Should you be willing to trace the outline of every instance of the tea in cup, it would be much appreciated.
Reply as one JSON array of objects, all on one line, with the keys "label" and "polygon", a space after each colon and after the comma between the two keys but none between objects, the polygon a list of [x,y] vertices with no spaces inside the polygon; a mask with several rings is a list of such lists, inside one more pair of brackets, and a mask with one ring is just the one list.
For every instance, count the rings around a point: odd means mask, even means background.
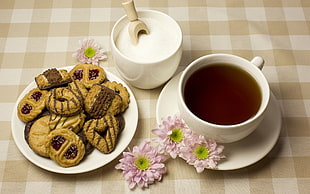
[{"label": "tea in cup", "polygon": [[270,98],[270,91],[268,83],[261,70],[265,61],[260,57],[255,57],[251,62],[243,58],[234,55],[226,54],[212,54],[200,58],[191,63],[183,72],[180,79],[178,89],[178,105],[181,116],[191,129],[203,135],[220,143],[229,143],[237,141],[246,137],[256,129],[262,120]]}]

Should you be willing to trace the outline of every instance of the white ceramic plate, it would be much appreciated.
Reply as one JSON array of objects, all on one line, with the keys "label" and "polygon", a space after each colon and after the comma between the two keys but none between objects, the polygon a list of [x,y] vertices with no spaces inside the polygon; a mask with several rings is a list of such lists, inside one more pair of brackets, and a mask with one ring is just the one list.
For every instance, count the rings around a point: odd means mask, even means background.
[{"label": "white ceramic plate", "polygon": [[[31,82],[24,90],[20,95],[14,107],[12,116],[11,121],[12,134],[15,142],[18,148],[26,158],[34,164],[46,170],[53,172],[65,174],[75,174],[87,172],[101,167],[105,165],[110,162],[123,152],[123,150],[127,147],[134,135],[137,127],[138,117],[138,112],[137,103],[132,92],[126,83],[125,83],[119,78],[113,74],[105,70],[106,73],[109,80],[118,82],[123,84],[127,89],[130,95],[130,103],[128,108],[123,115],[125,120],[125,126],[124,130],[120,134],[118,142],[115,149],[112,153],[108,154],[104,154],[96,149],[81,162],[81,163],[74,167],[64,168],[55,163],[53,160],[42,157],[33,152],[26,142],[24,138],[24,128],[25,124],[18,118],[17,113],[17,106],[20,101],[27,92],[36,87],[35,81]],[[73,66],[65,67],[63,69],[71,70]]]},{"label": "white ceramic plate", "polygon": [[[276,143],[279,137],[281,129],[281,112],[279,107],[273,94],[271,93],[270,103],[267,108],[265,117],[259,127],[255,131],[245,138],[237,142],[232,143],[228,144],[222,144],[225,146],[224,153],[226,159],[221,160],[218,165],[218,170],[230,170],[239,169],[253,164],[261,159],[269,153]],[[157,123],[161,123],[161,118],[176,114],[179,112],[177,102],[177,93],[178,81],[180,77],[181,73],[179,73],[168,82],[163,89],[159,97],[156,107],[156,115]]]}]

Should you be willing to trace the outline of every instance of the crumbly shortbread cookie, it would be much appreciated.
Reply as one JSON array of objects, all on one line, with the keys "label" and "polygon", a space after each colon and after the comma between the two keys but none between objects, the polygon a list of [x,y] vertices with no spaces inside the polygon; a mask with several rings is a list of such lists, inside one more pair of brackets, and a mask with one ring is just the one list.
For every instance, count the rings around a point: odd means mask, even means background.
[{"label": "crumbly shortbread cookie", "polygon": [[46,139],[49,133],[50,133],[50,129],[48,125],[49,117],[51,116],[43,116],[35,121],[31,126],[29,130],[28,137],[28,143],[30,147],[33,151],[41,156],[45,157],[49,157],[48,149],[46,147]]}]

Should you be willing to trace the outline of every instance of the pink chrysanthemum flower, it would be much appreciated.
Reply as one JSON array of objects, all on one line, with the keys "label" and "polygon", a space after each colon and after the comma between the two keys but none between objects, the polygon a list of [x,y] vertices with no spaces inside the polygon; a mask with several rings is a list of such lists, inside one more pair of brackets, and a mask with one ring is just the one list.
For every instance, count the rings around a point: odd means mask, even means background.
[{"label": "pink chrysanthemum flower", "polygon": [[178,155],[180,152],[180,150],[184,145],[185,147],[184,140],[191,137],[192,133],[192,132],[187,126],[183,120],[179,117],[179,116],[175,115],[173,117],[169,116],[167,118],[163,118],[162,120],[162,124],[157,125],[157,127],[153,129],[152,128],[152,133],[158,136],[154,140],[154,142],[158,143],[159,148],[160,152],[167,152],[171,157],[175,159]]},{"label": "pink chrysanthemum flower", "polygon": [[108,57],[104,54],[104,50],[100,48],[100,46],[92,39],[84,39],[83,41],[79,41],[81,48],[76,51],[72,56],[78,59],[80,62],[89,64],[93,64],[98,65],[99,61],[102,60],[106,59]]},{"label": "pink chrysanthemum flower", "polygon": [[193,135],[191,139],[187,139],[185,143],[188,145],[181,148],[181,152],[179,156],[185,160],[188,164],[193,165],[198,173],[201,173],[205,168],[210,169],[215,169],[217,166],[217,162],[221,159],[226,157],[222,154],[224,147],[225,146],[219,145],[214,141],[210,140],[206,140],[202,135],[193,134]]},{"label": "pink chrysanthemum flower", "polygon": [[123,152],[123,158],[119,160],[121,162],[115,166],[116,169],[123,170],[123,175],[125,179],[129,182],[129,188],[132,189],[137,185],[142,188],[144,187],[148,187],[148,185],[154,183],[157,179],[159,182],[162,178],[162,174],[166,173],[166,168],[163,162],[168,158],[167,155],[162,154],[158,152],[158,150],[152,147],[150,141],[144,141],[138,146],[134,146],[132,152],[129,149],[129,152]]}]

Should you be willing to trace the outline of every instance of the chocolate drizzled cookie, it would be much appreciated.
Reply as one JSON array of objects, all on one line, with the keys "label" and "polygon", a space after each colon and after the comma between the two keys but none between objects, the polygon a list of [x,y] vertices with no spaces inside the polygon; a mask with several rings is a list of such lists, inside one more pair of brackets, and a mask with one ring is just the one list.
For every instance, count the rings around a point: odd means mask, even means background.
[{"label": "chocolate drizzled cookie", "polygon": [[117,115],[121,111],[122,105],[122,98],[114,91],[106,87],[99,84],[94,84],[88,93],[84,102],[85,107],[85,111],[93,118],[100,118],[107,114]]},{"label": "chocolate drizzled cookie", "polygon": [[38,87],[42,90],[44,89],[48,89],[64,85],[70,83],[72,80],[67,70],[57,70],[56,68],[52,68],[45,71],[41,74],[34,78]]},{"label": "chocolate drizzled cookie", "polygon": [[88,121],[84,124],[83,131],[86,137],[90,143],[100,151],[107,154],[113,151],[116,145],[119,133],[120,133],[120,128],[119,123],[116,118],[112,115],[107,115],[99,119],[92,119]]},{"label": "chocolate drizzled cookie", "polygon": [[59,115],[68,116],[72,116],[77,114],[81,112],[83,107],[82,105],[83,103],[79,96],[76,96],[76,95],[72,90],[68,88],[63,87],[61,88],[55,88],[51,90],[48,94],[46,98],[46,106],[49,111],[55,114]]}]

